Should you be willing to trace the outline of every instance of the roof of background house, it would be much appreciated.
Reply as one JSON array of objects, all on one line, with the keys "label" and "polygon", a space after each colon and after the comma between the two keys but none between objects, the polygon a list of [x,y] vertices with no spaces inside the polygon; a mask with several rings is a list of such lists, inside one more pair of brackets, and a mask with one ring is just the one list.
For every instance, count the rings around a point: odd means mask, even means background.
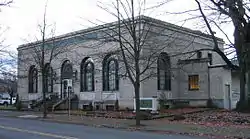
[{"label": "roof of background house", "polygon": [[[189,28],[178,26],[167,22],[150,17],[142,15],[136,17],[135,20],[140,20],[145,22],[146,23],[152,23],[157,25],[161,25],[165,27],[165,28],[174,29],[181,32],[182,31],[207,38],[211,38],[211,35],[203,33],[201,31],[189,29]],[[82,34],[84,34],[100,30],[106,28],[118,25],[118,21],[116,21],[114,22],[108,23],[101,25],[93,27],[68,33],[51,38],[46,39],[45,41],[48,42],[56,40],[65,39],[63,38],[67,39],[67,38],[76,36]],[[18,49],[29,46],[34,45],[38,45],[42,43],[41,39],[40,41],[37,41],[25,44],[20,45],[17,49]],[[218,41],[223,42],[223,39],[219,38],[217,38]],[[126,22],[130,21],[128,20],[130,19],[125,19]]]}]

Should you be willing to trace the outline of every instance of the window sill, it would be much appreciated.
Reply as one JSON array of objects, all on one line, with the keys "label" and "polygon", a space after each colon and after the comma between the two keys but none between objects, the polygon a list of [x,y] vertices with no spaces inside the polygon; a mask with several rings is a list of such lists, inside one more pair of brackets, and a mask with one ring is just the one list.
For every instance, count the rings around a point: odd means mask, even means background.
[{"label": "window sill", "polygon": [[102,93],[114,93],[119,92],[119,90],[116,90],[112,91],[102,91]]},{"label": "window sill", "polygon": [[159,90],[159,89],[156,91],[165,91],[170,92],[172,90]]},{"label": "window sill", "polygon": [[95,93],[95,91],[80,91],[80,93]]},{"label": "window sill", "polygon": [[201,89],[190,89],[187,91],[199,91]]}]

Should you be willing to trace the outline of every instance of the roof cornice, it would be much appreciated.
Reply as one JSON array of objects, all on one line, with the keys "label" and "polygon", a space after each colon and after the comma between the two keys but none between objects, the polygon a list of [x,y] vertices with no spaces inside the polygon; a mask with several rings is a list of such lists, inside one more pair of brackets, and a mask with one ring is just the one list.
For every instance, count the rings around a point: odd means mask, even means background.
[{"label": "roof cornice", "polygon": [[[206,34],[201,32],[201,31],[194,30],[187,28],[179,26],[160,20],[146,16],[142,15],[136,17],[135,20],[141,20],[142,22],[149,23],[160,26],[162,26],[167,29],[170,29],[181,32],[190,33],[193,35],[200,36],[207,39],[212,39],[211,35]],[[67,38],[71,38],[76,36],[86,34],[92,32],[97,32],[100,30],[107,28],[114,27],[118,25],[118,21],[113,22],[100,25],[97,26],[84,29],[68,33],[54,37],[46,39],[46,43],[50,42]],[[35,46],[40,44],[43,42],[40,40],[38,41],[37,41],[20,45],[19,46],[17,49],[18,50],[30,46]],[[216,39],[221,43],[224,43],[223,39],[219,38]],[[124,19],[126,20],[122,22],[128,22],[132,19]]]}]

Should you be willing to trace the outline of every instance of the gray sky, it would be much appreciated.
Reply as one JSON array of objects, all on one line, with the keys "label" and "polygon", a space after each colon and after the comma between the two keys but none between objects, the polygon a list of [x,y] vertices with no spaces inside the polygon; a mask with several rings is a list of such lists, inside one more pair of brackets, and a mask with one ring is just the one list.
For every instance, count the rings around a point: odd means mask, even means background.
[{"label": "gray sky", "polygon": [[[44,11],[45,0],[14,0],[14,4],[10,7],[6,7],[1,9],[0,16],[2,27],[1,31],[7,28],[9,29],[0,37],[5,39],[4,45],[10,45],[9,49],[14,50],[20,45],[37,39],[34,38],[40,39],[41,37],[38,30],[38,24],[42,22],[43,15]],[[58,35],[86,28],[86,27],[95,26],[87,20],[96,21],[96,19],[106,22],[111,22],[117,19],[101,9],[97,5],[98,1],[104,3],[111,4],[111,2],[116,0],[49,0],[47,10],[47,18],[48,24],[56,24],[56,35]],[[180,11],[194,7],[196,5],[193,0],[175,0],[175,1],[153,11],[147,11],[144,15],[149,16],[169,22],[181,25],[183,22],[177,22],[187,17],[179,16],[170,16],[163,13],[166,11]],[[189,23],[185,23],[184,26],[194,29],[199,30],[207,30],[204,28],[202,28],[191,22]],[[232,26],[228,25],[223,27],[223,28],[231,39],[232,37]],[[147,0],[147,6],[155,5],[158,2],[163,0]],[[222,34],[218,33],[216,35],[225,39],[225,38]]]}]

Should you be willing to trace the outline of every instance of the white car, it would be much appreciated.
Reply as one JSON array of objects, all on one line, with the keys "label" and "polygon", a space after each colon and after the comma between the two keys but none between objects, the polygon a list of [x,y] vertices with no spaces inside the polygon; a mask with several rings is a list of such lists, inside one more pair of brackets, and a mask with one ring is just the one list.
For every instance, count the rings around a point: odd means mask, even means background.
[{"label": "white car", "polygon": [[11,98],[9,94],[7,93],[0,93],[0,105],[5,105],[6,106],[10,105],[10,102]]}]

